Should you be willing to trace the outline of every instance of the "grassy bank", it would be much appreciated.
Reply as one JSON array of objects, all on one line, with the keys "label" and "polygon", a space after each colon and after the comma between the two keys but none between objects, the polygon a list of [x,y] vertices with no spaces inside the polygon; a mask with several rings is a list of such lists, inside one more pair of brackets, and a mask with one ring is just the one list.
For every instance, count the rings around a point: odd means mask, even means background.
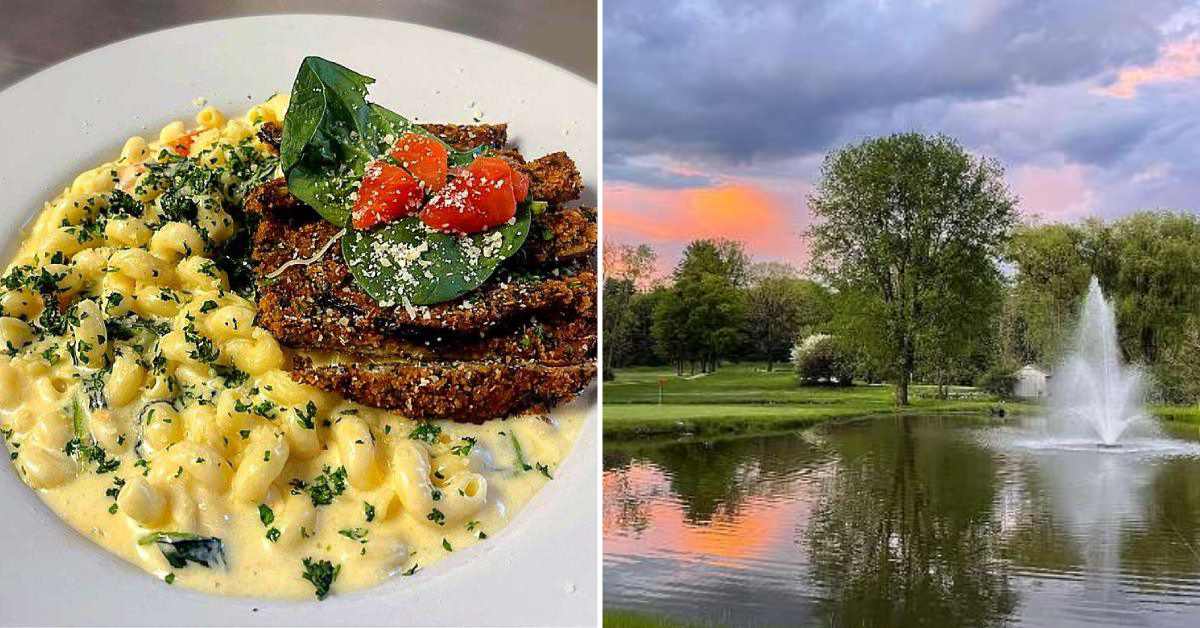
[{"label": "grassy bank", "polygon": [[[658,434],[687,433],[700,435],[780,430],[804,427],[831,420],[898,412],[890,386],[814,387],[797,387],[795,375],[786,369],[766,373],[761,364],[727,365],[714,374],[694,378],[678,377],[667,369],[637,368],[618,371],[615,380],[604,383],[604,432],[606,438],[619,439]],[[912,405],[903,409],[905,413],[985,412],[999,405],[998,400],[970,389],[952,388],[952,400],[933,399],[933,387],[915,386],[910,392]],[[1035,406],[1007,402],[1004,406],[1009,413],[1027,412]],[[659,405],[659,380],[666,380]]]},{"label": "grassy bank", "polygon": [[1173,422],[1200,424],[1200,406],[1151,406],[1151,413],[1162,419]]},{"label": "grassy bank", "polygon": [[689,624],[662,617],[629,611],[613,610],[605,610],[603,618],[603,628],[697,628],[699,624]]}]

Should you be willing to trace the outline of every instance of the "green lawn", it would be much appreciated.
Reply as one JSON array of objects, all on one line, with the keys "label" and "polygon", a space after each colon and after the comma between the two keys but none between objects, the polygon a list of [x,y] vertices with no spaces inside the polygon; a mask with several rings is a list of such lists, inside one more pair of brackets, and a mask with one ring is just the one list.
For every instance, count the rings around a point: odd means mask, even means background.
[{"label": "green lawn", "polygon": [[[951,388],[952,399],[936,400],[932,386],[915,386],[910,389],[910,406],[902,410],[893,403],[893,392],[891,386],[801,387],[787,365],[770,373],[760,364],[725,365],[714,374],[697,377],[677,377],[672,370],[663,368],[633,368],[616,371],[616,379],[604,383],[604,433],[606,438],[624,439],[653,435],[690,433],[700,435],[793,429],[831,420],[900,412],[915,414],[923,413],[984,412],[1000,405],[1001,401],[971,388]],[[1200,407],[1151,406],[1152,414],[1168,421],[1200,424]],[[1008,402],[1002,405],[1009,414],[1029,413],[1037,408],[1036,404]],[[665,380],[661,405],[659,399],[659,380]]]},{"label": "green lawn", "polygon": [[[891,386],[799,387],[795,375],[787,368],[768,373],[758,364],[726,365],[714,374],[694,378],[678,377],[669,369],[636,368],[617,371],[615,380],[604,383],[604,431],[607,438],[619,439],[655,434],[681,433],[708,434],[789,429],[831,420],[896,412]],[[951,391],[958,399],[943,400],[933,399],[933,387],[916,386],[910,392],[912,405],[903,410],[910,413],[983,412],[1000,404],[997,400],[972,389],[956,388]],[[1007,412],[1027,412],[1032,407],[1026,404],[1006,403]],[[660,406],[658,384],[660,379],[666,379]]]}]

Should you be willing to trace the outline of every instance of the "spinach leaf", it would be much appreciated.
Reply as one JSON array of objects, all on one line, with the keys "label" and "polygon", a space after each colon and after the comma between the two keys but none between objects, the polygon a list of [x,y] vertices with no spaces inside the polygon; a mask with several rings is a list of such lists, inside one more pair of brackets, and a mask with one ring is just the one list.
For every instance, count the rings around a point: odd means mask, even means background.
[{"label": "spinach leaf", "polygon": [[[308,57],[303,60],[294,83],[288,110],[285,116],[281,151],[281,164],[285,172],[289,188],[294,195],[316,209],[323,218],[339,226],[348,225],[355,190],[367,165],[375,158],[387,152],[391,141],[406,132],[418,133],[442,141],[402,116],[376,104],[366,102],[367,87],[374,79],[319,57]],[[450,166],[463,166],[488,150],[484,145],[469,151],[457,151],[448,146]]]},{"label": "spinach leaf", "polygon": [[88,409],[93,411],[105,408],[108,406],[104,391],[105,385],[105,377],[112,368],[100,370],[88,375],[84,375],[81,379],[81,389],[87,400]]},{"label": "spinach leaf", "polygon": [[526,203],[521,207],[511,223],[490,231],[467,235],[449,234],[430,229],[416,217],[408,217],[376,231],[350,231],[342,239],[343,256],[359,286],[382,305],[427,305],[450,300],[475,289],[490,277],[500,263],[520,249],[529,233],[531,215]]},{"label": "spinach leaf", "polygon": [[208,568],[216,567],[225,568],[227,564],[222,539],[214,537],[203,537],[192,533],[174,532],[156,532],[138,539],[138,545],[156,544],[169,564],[175,568],[185,568],[189,561]]},{"label": "spinach leaf", "polygon": [[[302,63],[294,83],[281,144],[281,161],[291,193],[311,206],[327,221],[343,227],[349,224],[355,191],[368,163],[387,152],[397,136],[409,131],[441,140],[399,114],[366,100],[367,88],[375,80],[319,57],[306,57]],[[350,232],[342,241],[343,254],[360,288],[385,305],[425,305],[450,300],[480,286],[494,271],[498,264],[521,248],[529,231],[530,211],[522,206],[514,223],[485,233],[457,236],[430,230],[414,216],[372,232]],[[490,150],[486,145],[462,152],[447,146],[450,167],[464,166]]]},{"label": "spinach leaf", "polygon": [[353,194],[367,164],[390,148],[390,141],[407,131],[430,134],[400,115],[366,101],[367,87],[374,79],[322,58],[309,56],[303,60],[294,83],[288,110],[285,116],[280,158],[291,192],[317,210],[322,217],[340,227],[349,223]]},{"label": "spinach leaf", "polygon": [[375,80],[327,60],[310,56],[303,60],[296,76],[284,122],[284,131],[280,149],[281,163],[292,193],[313,207],[326,219],[340,226],[348,223],[350,193],[372,155],[367,149],[367,140],[374,139],[374,127],[371,123],[371,110],[366,101],[367,86]]}]

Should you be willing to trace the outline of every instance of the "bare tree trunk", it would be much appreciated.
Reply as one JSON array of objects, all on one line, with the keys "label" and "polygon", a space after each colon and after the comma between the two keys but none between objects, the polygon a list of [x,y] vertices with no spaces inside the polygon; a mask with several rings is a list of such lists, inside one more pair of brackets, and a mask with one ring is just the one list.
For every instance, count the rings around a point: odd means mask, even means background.
[{"label": "bare tree trunk", "polygon": [[909,406],[909,385],[915,360],[911,343],[911,339],[906,337],[901,342],[902,352],[901,366],[896,391],[896,401],[899,406]]}]

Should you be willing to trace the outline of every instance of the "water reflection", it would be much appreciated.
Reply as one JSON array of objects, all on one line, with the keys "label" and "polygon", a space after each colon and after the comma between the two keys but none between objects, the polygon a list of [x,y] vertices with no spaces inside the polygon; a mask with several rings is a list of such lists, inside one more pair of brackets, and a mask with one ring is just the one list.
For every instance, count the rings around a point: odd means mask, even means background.
[{"label": "water reflection", "polygon": [[829,593],[824,606],[832,624],[861,626],[979,626],[995,623],[1015,609],[1017,600],[1006,567],[999,559],[1001,548],[998,522],[994,512],[997,483],[993,457],[984,449],[967,445],[938,423],[888,419],[828,440],[841,462],[823,489],[817,516],[804,535],[808,545],[812,579]]},{"label": "water reflection", "polygon": [[707,442],[610,446],[605,453],[605,600],[609,606],[662,613],[685,619],[740,625],[937,626],[1020,624],[1055,626],[1106,623],[1117,625],[1192,625],[1200,596],[1200,461],[1187,453],[1152,451],[1130,454],[1016,447],[1008,428],[960,418],[880,419],[796,434]]}]

